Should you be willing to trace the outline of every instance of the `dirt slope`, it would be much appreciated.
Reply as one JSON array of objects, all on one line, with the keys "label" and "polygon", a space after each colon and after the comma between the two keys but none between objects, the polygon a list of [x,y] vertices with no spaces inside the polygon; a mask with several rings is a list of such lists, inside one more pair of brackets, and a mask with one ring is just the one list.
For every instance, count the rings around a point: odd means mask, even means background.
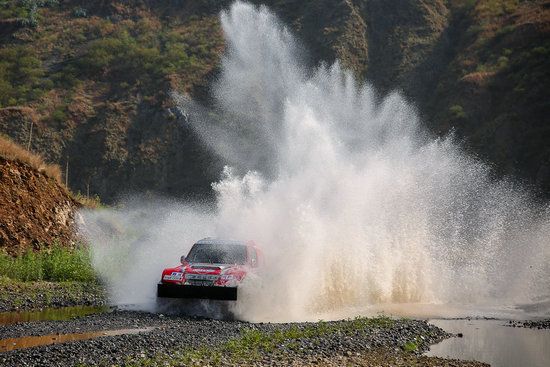
[{"label": "dirt slope", "polygon": [[[218,19],[219,11],[229,5],[233,0],[160,1],[144,0],[109,0],[93,2],[78,0],[54,1],[12,1],[0,6],[0,131],[25,146],[30,139],[32,150],[63,166],[69,165],[68,185],[75,192],[91,192],[109,203],[128,192],[156,192],[171,196],[202,197],[211,194],[210,183],[218,178],[224,163],[202,145],[168,96],[172,90],[187,94],[206,105],[210,104],[209,86],[218,71],[224,42]],[[443,135],[453,131],[466,149],[493,165],[496,174],[516,177],[535,187],[546,197],[550,197],[550,136],[548,86],[550,82],[550,0],[248,0],[254,3],[265,4],[278,14],[309,51],[305,57],[313,67],[323,60],[330,63],[337,58],[360,78],[374,84],[381,95],[399,89],[418,109],[427,126],[434,134]]]},{"label": "dirt slope", "polygon": [[13,255],[22,253],[30,248],[35,249],[47,247],[57,242],[63,244],[72,245],[74,238],[75,209],[80,205],[71,196],[68,190],[47,174],[32,166],[17,159],[7,159],[5,154],[0,151],[0,250]]}]

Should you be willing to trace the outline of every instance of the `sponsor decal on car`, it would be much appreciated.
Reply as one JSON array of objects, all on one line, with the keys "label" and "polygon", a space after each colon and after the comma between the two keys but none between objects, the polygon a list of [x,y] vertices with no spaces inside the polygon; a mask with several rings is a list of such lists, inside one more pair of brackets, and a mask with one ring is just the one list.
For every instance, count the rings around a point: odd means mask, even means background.
[{"label": "sponsor decal on car", "polygon": [[215,271],[215,269],[205,268],[193,268],[193,271],[203,273],[207,273]]},{"label": "sponsor decal on car", "polygon": [[213,281],[218,279],[220,277],[217,275],[197,274],[187,274],[186,277],[186,279],[191,280],[209,280]]},{"label": "sponsor decal on car", "polygon": [[169,275],[165,275],[163,276],[163,280],[170,280],[181,281],[183,278],[183,273],[179,272],[173,272]]},{"label": "sponsor decal on car", "polygon": [[213,281],[203,280],[190,280],[185,283],[185,284],[189,285],[207,287],[214,286],[214,282]]}]

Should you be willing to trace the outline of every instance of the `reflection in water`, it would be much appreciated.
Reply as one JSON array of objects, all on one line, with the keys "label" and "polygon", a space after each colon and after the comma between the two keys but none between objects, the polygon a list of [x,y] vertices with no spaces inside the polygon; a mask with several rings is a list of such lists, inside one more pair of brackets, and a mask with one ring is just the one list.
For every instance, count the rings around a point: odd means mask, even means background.
[{"label": "reflection in water", "polygon": [[56,344],[74,341],[91,339],[106,336],[113,336],[127,334],[135,334],[143,332],[148,332],[155,328],[151,327],[146,327],[148,328],[131,329],[107,330],[83,333],[67,334],[54,334],[39,336],[30,336],[15,338],[0,339],[0,352],[5,352],[13,350],[33,347],[45,345]]},{"label": "reflection in water", "polygon": [[8,325],[21,322],[42,321],[55,320],[53,321],[66,320],[77,317],[106,312],[110,309],[106,306],[99,307],[95,306],[74,306],[76,307],[52,308],[47,308],[40,310],[13,312],[0,312],[0,325]]},{"label": "reflection in water", "polygon": [[507,321],[499,320],[430,320],[431,323],[451,333],[463,333],[463,338],[458,337],[447,339],[438,344],[431,346],[428,356],[432,356],[468,360],[475,360],[488,363],[494,367],[515,367],[520,366],[543,367],[550,366],[550,330],[540,330],[524,328],[515,328],[504,326]]}]

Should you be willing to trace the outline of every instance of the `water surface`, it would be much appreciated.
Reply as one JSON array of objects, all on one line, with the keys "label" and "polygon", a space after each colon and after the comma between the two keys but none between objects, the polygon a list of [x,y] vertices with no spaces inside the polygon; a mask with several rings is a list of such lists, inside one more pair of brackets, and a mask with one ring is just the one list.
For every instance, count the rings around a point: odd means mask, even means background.
[{"label": "water surface", "polygon": [[550,329],[543,330],[524,328],[515,328],[503,325],[508,321],[500,320],[430,320],[431,323],[451,333],[462,333],[463,337],[450,338],[432,346],[426,354],[430,356],[467,360],[475,360],[488,363],[494,367],[515,367],[519,366],[542,367],[550,367]]},{"label": "water surface", "polygon": [[0,352],[5,352],[14,350],[46,345],[57,344],[81,340],[85,340],[108,336],[113,336],[129,334],[136,334],[150,331],[154,329],[153,327],[146,327],[148,328],[128,329],[106,330],[90,332],[65,334],[55,334],[36,336],[28,336],[13,338],[0,339]]}]

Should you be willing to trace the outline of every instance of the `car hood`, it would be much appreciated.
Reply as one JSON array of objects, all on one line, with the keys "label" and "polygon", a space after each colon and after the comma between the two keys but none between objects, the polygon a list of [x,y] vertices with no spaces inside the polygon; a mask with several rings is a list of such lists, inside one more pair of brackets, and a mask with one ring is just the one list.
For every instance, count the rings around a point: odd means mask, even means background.
[{"label": "car hood", "polygon": [[226,273],[235,270],[244,270],[244,265],[226,264],[222,264],[200,263],[189,263],[184,269],[184,273],[201,274],[221,274],[222,272]]}]

